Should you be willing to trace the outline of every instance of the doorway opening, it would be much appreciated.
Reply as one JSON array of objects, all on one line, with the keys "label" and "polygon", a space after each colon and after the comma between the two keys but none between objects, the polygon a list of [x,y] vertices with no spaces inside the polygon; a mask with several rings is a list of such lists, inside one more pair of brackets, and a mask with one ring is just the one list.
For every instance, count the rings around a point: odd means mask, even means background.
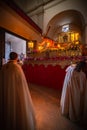
[{"label": "doorway opening", "polygon": [[23,39],[9,33],[5,32],[5,61],[7,62],[9,58],[9,54],[12,50],[13,51],[17,53],[19,57],[19,61],[21,58],[21,54],[24,59],[26,56],[26,43],[27,41]]}]

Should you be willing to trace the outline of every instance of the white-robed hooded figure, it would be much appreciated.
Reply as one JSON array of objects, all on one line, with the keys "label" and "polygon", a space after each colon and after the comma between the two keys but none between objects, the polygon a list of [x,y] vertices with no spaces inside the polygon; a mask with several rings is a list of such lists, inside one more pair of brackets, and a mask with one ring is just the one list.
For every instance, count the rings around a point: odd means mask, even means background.
[{"label": "white-robed hooded figure", "polygon": [[62,91],[60,105],[62,115],[63,115],[67,117],[71,120],[75,122],[80,122],[78,121],[82,120],[83,117],[84,105],[86,84],[86,76],[84,72],[84,71],[86,64],[84,61],[80,61],[76,66],[72,66],[68,67],[65,77]]},{"label": "white-robed hooded figure", "polygon": [[5,130],[35,130],[36,125],[35,114],[35,113],[31,97],[28,86],[25,76],[21,67],[17,62],[18,57],[17,53],[13,52],[10,53],[10,58],[9,62],[3,65],[0,71],[0,123],[1,123],[0,127],[4,128],[2,129]]}]

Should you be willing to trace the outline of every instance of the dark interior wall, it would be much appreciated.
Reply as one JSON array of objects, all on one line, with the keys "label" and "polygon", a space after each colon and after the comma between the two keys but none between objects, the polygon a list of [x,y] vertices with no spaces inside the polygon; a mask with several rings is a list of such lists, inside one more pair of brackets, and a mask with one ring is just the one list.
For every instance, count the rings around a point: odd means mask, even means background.
[{"label": "dark interior wall", "polygon": [[2,60],[5,56],[5,31],[4,30],[0,28],[0,69],[2,65]]},{"label": "dark interior wall", "polygon": [[[41,37],[42,31],[34,26],[28,21],[31,21],[27,18],[29,17],[27,16],[23,13],[17,8],[15,6],[15,10],[13,6],[14,6],[14,5],[10,7],[11,6],[1,1],[0,2],[0,27],[4,28],[4,29],[8,30],[13,33],[17,34],[22,37],[28,40],[35,40],[40,41],[41,39]],[[8,19],[9,17],[9,21]]]}]

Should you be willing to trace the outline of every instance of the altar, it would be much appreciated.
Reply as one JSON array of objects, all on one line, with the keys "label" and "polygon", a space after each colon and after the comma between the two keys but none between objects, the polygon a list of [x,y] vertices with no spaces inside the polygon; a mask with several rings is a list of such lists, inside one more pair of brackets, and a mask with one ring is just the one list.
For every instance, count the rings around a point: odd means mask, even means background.
[{"label": "altar", "polygon": [[39,65],[35,64],[34,66],[31,64],[25,64],[24,66],[23,64],[23,69],[27,80],[30,84],[31,83],[38,85],[47,87],[51,88],[62,89],[64,77],[65,77],[65,68],[62,69],[59,65],[54,65],[56,66],[49,65],[46,67],[43,65]]},{"label": "altar", "polygon": [[[84,46],[79,40],[79,33],[72,33],[68,32],[70,33],[64,33],[57,38],[60,40],[54,41],[44,36],[41,43],[36,44],[36,42],[30,41],[28,42],[27,51],[27,56],[25,60],[24,61],[24,65],[22,66],[27,80],[28,82],[42,86],[50,87],[58,89],[62,89],[63,85],[64,78],[66,73],[65,71],[67,67],[68,66],[73,63],[77,62],[85,58],[84,56],[83,58],[83,50],[86,50],[82,48],[85,47],[87,51],[87,47]],[[66,37],[62,37],[66,34],[68,35],[68,39],[66,40],[63,39]]]},{"label": "altar", "polygon": [[29,83],[32,83],[38,85],[47,87],[52,88],[59,89],[57,90],[62,89],[63,85],[64,78],[66,73],[65,71],[68,65],[69,66],[71,64],[81,60],[85,58],[81,56],[73,57],[68,57],[62,56],[64,57],[58,57],[47,59],[48,58],[43,58],[35,59],[37,58],[31,59],[26,59],[22,67],[24,71],[26,78]]}]

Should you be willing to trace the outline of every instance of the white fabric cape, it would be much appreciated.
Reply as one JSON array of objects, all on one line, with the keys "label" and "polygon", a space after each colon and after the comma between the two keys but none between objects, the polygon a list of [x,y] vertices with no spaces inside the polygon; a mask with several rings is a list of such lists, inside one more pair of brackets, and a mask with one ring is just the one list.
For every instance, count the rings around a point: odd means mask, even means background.
[{"label": "white fabric cape", "polygon": [[0,122],[2,123],[0,127],[3,127],[4,130],[23,130],[35,130],[36,121],[35,120],[35,113],[34,108],[31,97],[28,86],[25,76],[21,67],[21,66],[16,63],[15,63],[12,61],[4,65],[0,71]]},{"label": "white fabric cape", "polygon": [[66,73],[63,86],[61,97],[60,103],[61,113],[67,117],[71,120],[75,122],[78,122],[83,120],[83,123],[87,117],[87,81],[85,73],[81,71],[82,72],[78,72],[74,71],[74,68],[76,67],[71,66],[70,65],[66,71]]}]

